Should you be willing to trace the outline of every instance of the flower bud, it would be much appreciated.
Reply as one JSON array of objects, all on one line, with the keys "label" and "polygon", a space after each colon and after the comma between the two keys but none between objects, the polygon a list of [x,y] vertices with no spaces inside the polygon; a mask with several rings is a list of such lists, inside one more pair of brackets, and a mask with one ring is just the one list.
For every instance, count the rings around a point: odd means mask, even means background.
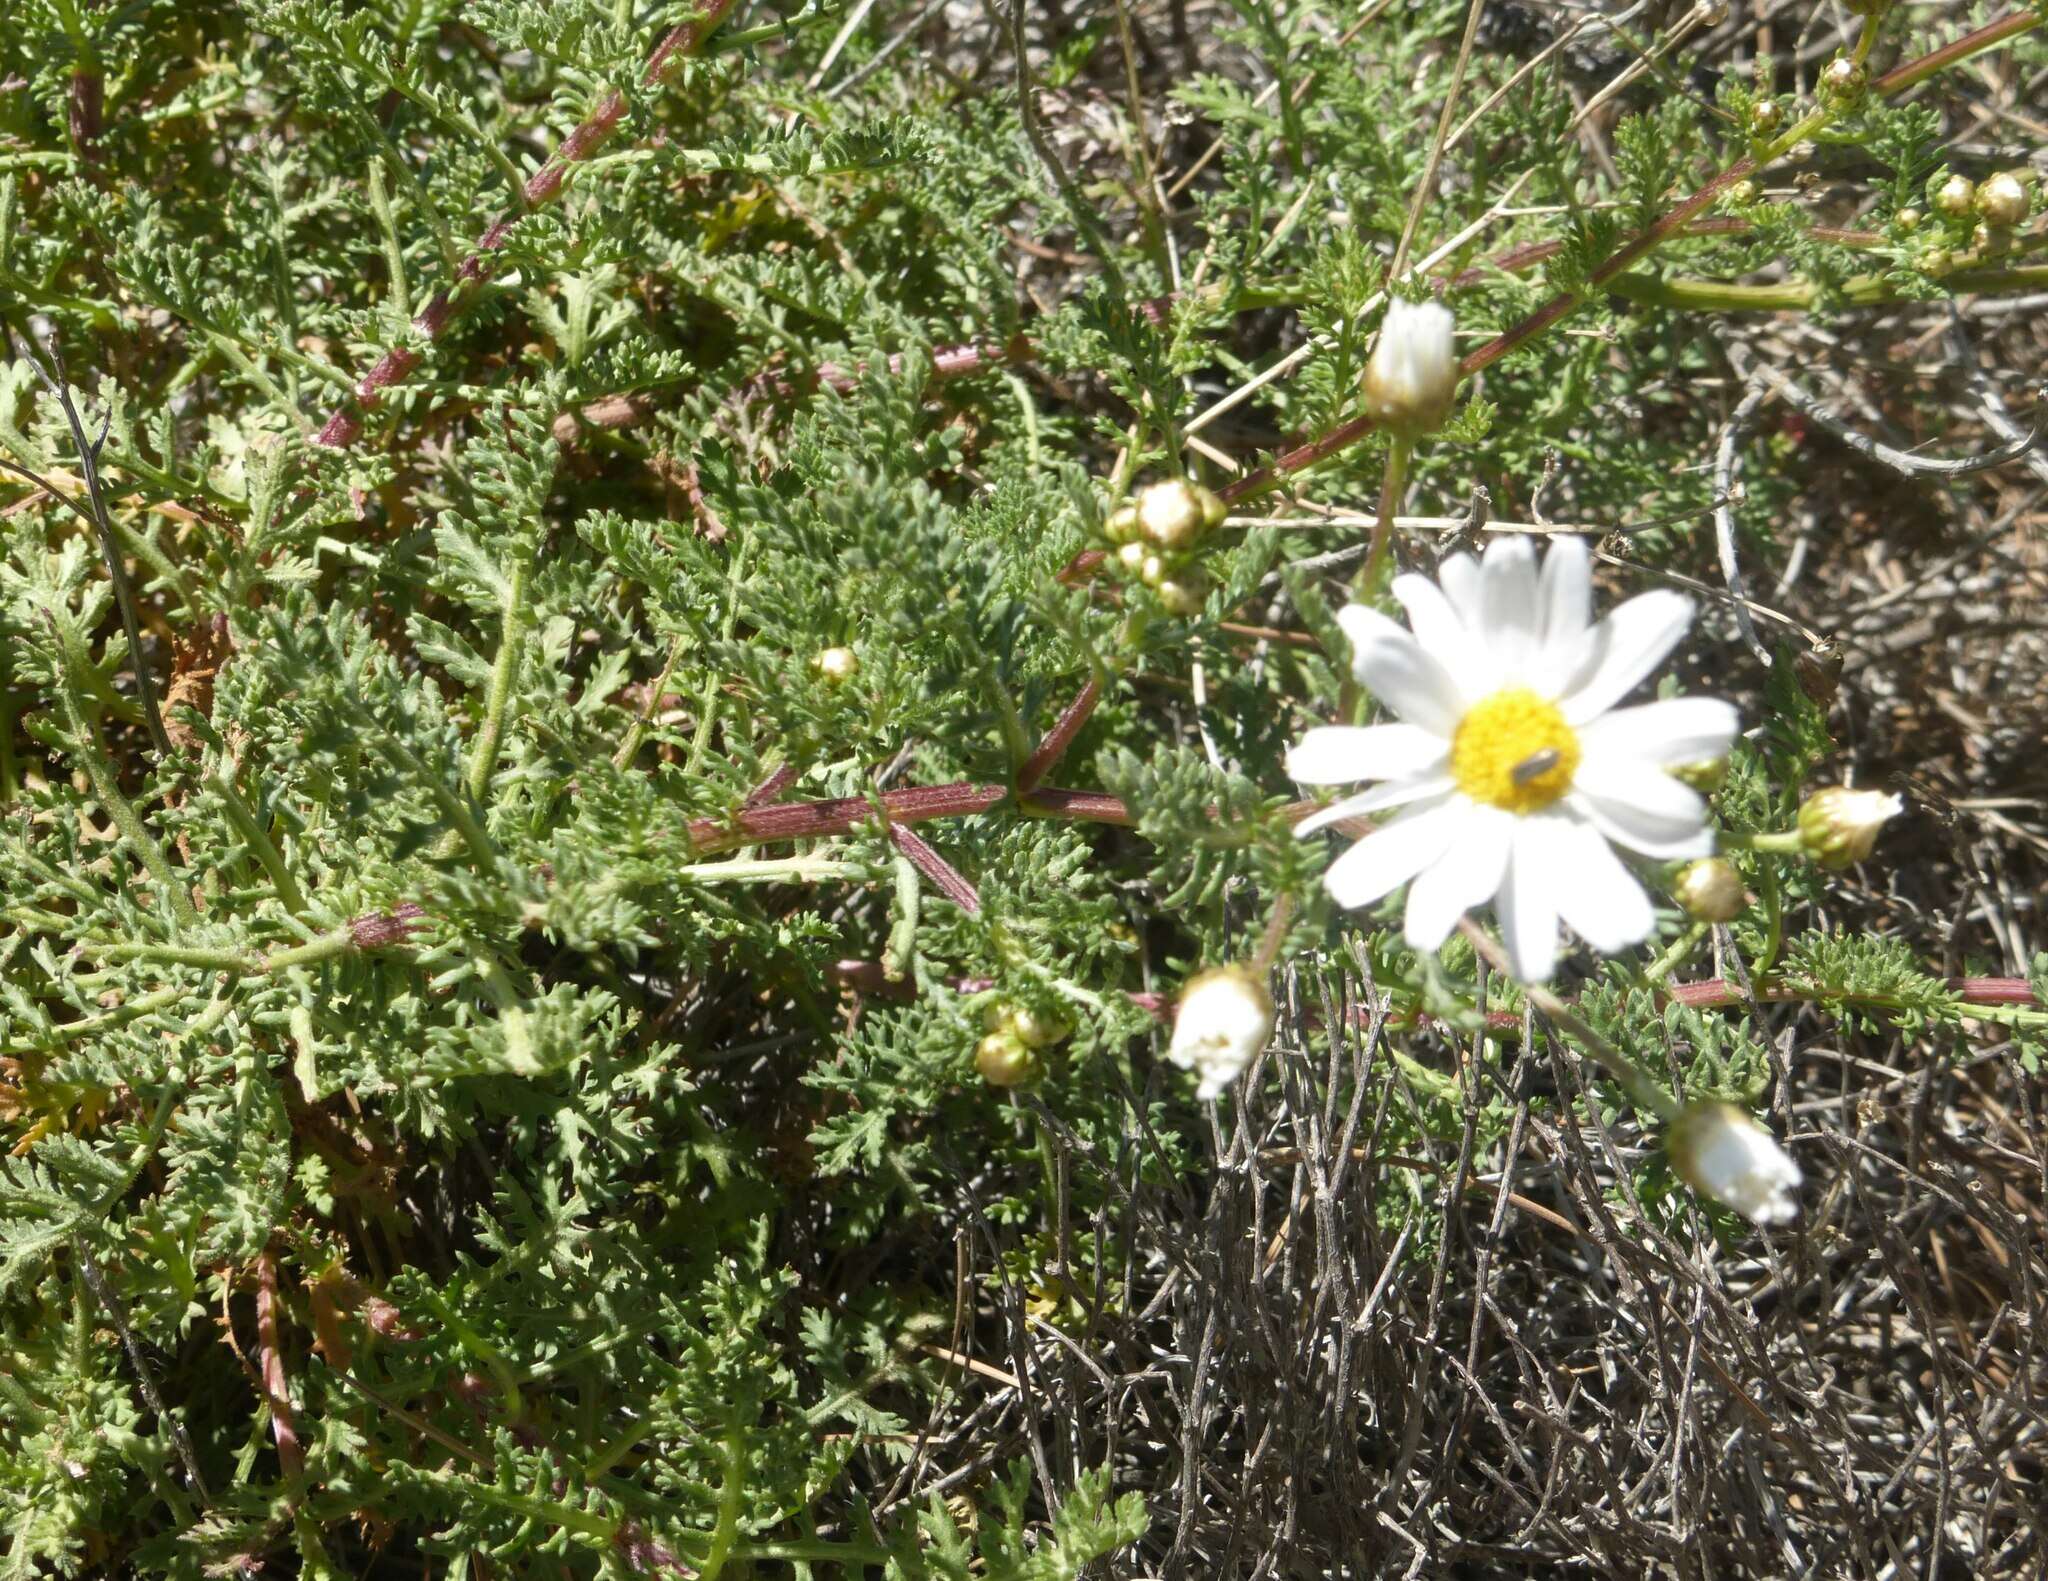
[{"label": "flower bud", "polygon": [[1935,207],[1943,214],[1952,218],[1960,218],[1970,213],[1974,205],[1976,190],[1974,182],[1959,174],[1951,174],[1937,189],[1932,200]]},{"label": "flower bud", "polygon": [[1008,1034],[1015,1037],[1025,1048],[1033,1050],[1047,1048],[1070,1037],[1073,1029],[1058,1018],[1015,1003],[1000,1002],[990,1006],[984,1015],[984,1029],[991,1034]]},{"label": "flower bud", "polygon": [[1191,618],[1201,613],[1205,605],[1207,588],[1199,573],[1184,573],[1178,576],[1169,576],[1159,582],[1155,590],[1163,607],[1172,615],[1183,618]]},{"label": "flower bud", "polygon": [[1737,207],[1747,207],[1756,203],[1760,195],[1758,187],[1754,181],[1746,179],[1735,183],[1727,189],[1726,196],[1728,202]]},{"label": "flower bud", "polygon": [[1776,99],[1760,99],[1753,104],[1750,112],[1749,123],[1752,132],[1759,135],[1767,135],[1779,129],[1783,119],[1783,108]]},{"label": "flower bud", "polygon": [[853,678],[860,668],[857,654],[849,647],[835,646],[820,651],[812,658],[811,667],[818,676],[829,684],[839,685]]},{"label": "flower bud", "polygon": [[1173,551],[1191,548],[1208,530],[1222,520],[1226,509],[1210,490],[1181,480],[1173,480],[1152,485],[1139,494],[1135,508],[1137,528],[1141,535],[1162,550]]},{"label": "flower bud", "polygon": [[1129,544],[1138,534],[1138,512],[1135,504],[1127,502],[1120,506],[1104,521],[1104,532],[1109,541],[1115,544]]},{"label": "flower bud", "polygon": [[1948,272],[1954,265],[1954,255],[1949,249],[1942,247],[1931,247],[1919,254],[1916,260],[1916,266],[1920,272],[1932,276],[1939,276]]},{"label": "flower bud", "polygon": [[1859,63],[1847,57],[1839,57],[1829,63],[1821,72],[1819,85],[1822,95],[1846,102],[1860,98],[1867,86],[1867,72]]},{"label": "flower bud", "polygon": [[1747,896],[1740,874],[1723,858],[1704,858],[1690,863],[1680,874],[1674,886],[1674,894],[1681,907],[1696,920],[1713,923],[1724,923],[1732,920],[1746,908]]},{"label": "flower bud", "polygon": [[1904,810],[1899,796],[1875,791],[1859,791],[1837,786],[1819,790],[1805,800],[1798,815],[1798,830],[1804,850],[1822,867],[1838,870],[1869,858],[1883,824]]},{"label": "flower bud", "polygon": [[1138,579],[1146,585],[1157,589],[1167,577],[1169,568],[1165,559],[1157,552],[1148,552],[1142,556],[1137,571]]},{"label": "flower bud", "polygon": [[1768,1130],[1742,1109],[1728,1103],[1706,1102],[1689,1105],[1672,1127],[1667,1142],[1676,1171],[1697,1191],[1718,1200],[1760,1225],[1787,1222],[1797,1214],[1796,1189],[1804,1179],[1801,1170]]},{"label": "flower bud", "polygon": [[1042,1075],[1042,1064],[1037,1054],[1014,1031],[997,1031],[984,1036],[977,1045],[975,1057],[976,1068],[986,1082],[998,1088],[1012,1088],[1030,1083]]},{"label": "flower bud", "polygon": [[1142,542],[1134,540],[1121,544],[1116,556],[1119,565],[1126,574],[1133,577],[1138,577],[1146,560],[1154,557],[1152,550]]},{"label": "flower bud", "polygon": [[1922,222],[1923,216],[1918,208],[1908,207],[1900,210],[1894,215],[1894,225],[1902,233],[1909,234],[1916,230]]},{"label": "flower bud", "polygon": [[1274,1027],[1273,1003],[1261,980],[1243,965],[1230,965],[1202,972],[1188,981],[1180,997],[1167,1058],[1176,1066],[1198,1072],[1197,1098],[1214,1098],[1236,1079],[1268,1042]]},{"label": "flower bud", "polygon": [[1390,302],[1363,380],[1364,405],[1370,414],[1391,431],[1411,438],[1440,428],[1451,407],[1460,373],[1453,339],[1454,319],[1450,311],[1436,303]]},{"label": "flower bud", "polygon": [[1705,760],[1671,767],[1668,772],[1682,783],[1703,795],[1709,795],[1718,790],[1725,781],[1728,767],[1727,757]]},{"label": "flower bud", "polygon": [[2011,227],[2021,224],[2027,217],[2030,206],[2030,196],[2025,182],[2015,173],[2007,171],[1990,176],[1977,190],[1975,202],[1976,210],[1988,224],[2000,227]]}]

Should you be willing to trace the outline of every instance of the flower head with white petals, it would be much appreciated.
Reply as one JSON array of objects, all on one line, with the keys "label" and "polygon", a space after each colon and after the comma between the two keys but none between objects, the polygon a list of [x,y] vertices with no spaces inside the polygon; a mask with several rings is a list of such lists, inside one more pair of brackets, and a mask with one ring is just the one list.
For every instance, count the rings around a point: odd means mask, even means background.
[{"label": "flower head with white petals", "polygon": [[1613,847],[1660,860],[1696,859],[1714,850],[1703,800],[1670,771],[1725,756],[1739,723],[1730,703],[1705,696],[1616,706],[1658,667],[1689,627],[1693,604],[1673,591],[1643,593],[1594,622],[1588,551],[1579,539],[1556,539],[1541,567],[1527,538],[1501,537],[1480,561],[1461,554],[1443,562],[1440,583],[1409,573],[1392,583],[1412,630],[1356,603],[1340,612],[1357,680],[1397,716],[1398,723],[1314,728],[1289,753],[1288,773],[1306,785],[1384,782],[1324,809],[1299,826],[1302,834],[1366,813],[1401,811],[1338,858],[1325,875],[1325,887],[1342,907],[1366,906],[1408,883],[1404,936],[1415,949],[1436,950],[1468,909],[1493,900],[1511,964],[1523,981],[1547,981],[1555,965],[1560,920],[1596,949],[1611,952],[1649,936],[1652,902]]},{"label": "flower head with white petals", "polygon": [[1804,1178],[1798,1166],[1770,1132],[1745,1111],[1730,1104],[1710,1102],[1690,1106],[1673,1125],[1669,1140],[1671,1155],[1680,1175],[1697,1190],[1717,1199],[1759,1224],[1786,1223],[1797,1215],[1797,1189]]}]

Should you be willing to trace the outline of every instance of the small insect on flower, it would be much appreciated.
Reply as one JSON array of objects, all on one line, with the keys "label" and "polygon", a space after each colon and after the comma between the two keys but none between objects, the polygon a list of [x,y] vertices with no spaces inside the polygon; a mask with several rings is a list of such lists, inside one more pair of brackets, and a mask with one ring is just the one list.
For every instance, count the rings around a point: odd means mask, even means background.
[{"label": "small insect on flower", "polygon": [[1443,562],[1440,583],[1409,573],[1392,583],[1413,630],[1359,604],[1338,615],[1352,646],[1354,677],[1397,716],[1398,723],[1314,728],[1289,753],[1288,773],[1304,785],[1386,782],[1335,803],[1300,825],[1302,835],[1359,815],[1401,808],[1388,825],[1362,839],[1328,869],[1324,887],[1342,907],[1365,907],[1406,884],[1405,938],[1420,951],[1439,947],[1465,911],[1493,899],[1515,973],[1526,981],[1545,981],[1555,965],[1560,919],[1601,952],[1647,938],[1654,920],[1650,899],[1612,846],[1664,861],[1703,857],[1713,850],[1702,798],[1674,776],[1681,767],[1725,758],[1738,724],[1733,706],[1713,697],[1674,698],[1625,708],[1615,706],[1656,669],[1690,626],[1691,601],[1667,590],[1645,593],[1594,622],[1588,550],[1578,539],[1559,539],[1541,565],[1524,537],[1501,537],[1480,562],[1461,554]]},{"label": "small insect on flower", "polygon": [[1273,1002],[1259,978],[1244,966],[1230,965],[1203,972],[1188,981],[1180,997],[1167,1059],[1177,1066],[1198,1072],[1197,1098],[1208,1099],[1219,1095],[1245,1070],[1270,1039],[1274,1024]]},{"label": "small insect on flower", "polygon": [[1368,412],[1389,430],[1412,438],[1438,429],[1450,411],[1460,373],[1453,340],[1454,318],[1450,311],[1437,303],[1390,302],[1363,380],[1364,403]]},{"label": "small insect on flower", "polygon": [[1729,1206],[1758,1224],[1783,1223],[1797,1216],[1796,1192],[1804,1177],[1795,1162],[1764,1126],[1733,1104],[1713,1102],[1690,1105],[1673,1125],[1667,1142],[1675,1169],[1694,1189]]}]

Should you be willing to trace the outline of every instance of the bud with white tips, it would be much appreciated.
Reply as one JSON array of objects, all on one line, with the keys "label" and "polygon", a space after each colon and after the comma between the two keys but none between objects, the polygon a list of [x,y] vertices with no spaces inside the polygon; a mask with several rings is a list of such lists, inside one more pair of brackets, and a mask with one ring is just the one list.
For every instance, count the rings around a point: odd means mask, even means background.
[{"label": "bud with white tips", "polygon": [[1667,1143],[1676,1170],[1696,1191],[1718,1200],[1758,1224],[1784,1223],[1797,1216],[1796,1190],[1804,1178],[1799,1167],[1768,1130],[1742,1109],[1729,1103],[1707,1102],[1689,1105],[1673,1125]]},{"label": "bud with white tips", "polygon": [[1192,547],[1205,533],[1223,520],[1226,510],[1216,495],[1207,489],[1183,480],[1171,480],[1151,485],[1139,493],[1135,505],[1136,529],[1142,536],[1161,549],[1174,552]]},{"label": "bud with white tips", "polygon": [[1988,224],[1999,227],[2011,227],[2021,224],[2027,217],[2031,205],[2027,185],[2016,173],[2008,171],[1990,176],[1977,190],[1975,204],[1977,211]]},{"label": "bud with white tips", "polygon": [[1846,57],[1839,57],[1829,63],[1820,74],[1819,86],[1823,95],[1846,102],[1859,98],[1867,88],[1868,78],[1865,68],[1853,59]]},{"label": "bud with white tips", "polygon": [[1723,858],[1705,858],[1694,861],[1681,871],[1674,886],[1674,895],[1683,909],[1696,920],[1713,923],[1725,923],[1740,915],[1747,903],[1746,891],[1739,872]]},{"label": "bud with white tips", "polygon": [[1976,193],[1975,183],[1960,174],[1952,174],[1944,180],[1933,196],[1933,204],[1941,213],[1952,218],[1960,218],[1970,213],[1974,205]]},{"label": "bud with white tips", "polygon": [[1167,1056],[1171,1064],[1198,1072],[1197,1098],[1208,1099],[1219,1095],[1245,1070],[1270,1039],[1274,1025],[1273,1003],[1261,980],[1244,966],[1230,965],[1203,972],[1188,981],[1179,999],[1174,1029]]},{"label": "bud with white tips", "polygon": [[1798,830],[1803,848],[1820,867],[1839,870],[1869,858],[1883,824],[1903,810],[1903,803],[1897,795],[1835,786],[1817,791],[1804,802],[1798,815]]},{"label": "bud with white tips", "polygon": [[1197,570],[1163,578],[1157,585],[1155,590],[1162,605],[1169,614],[1183,618],[1191,618],[1200,614],[1206,603],[1207,585]]},{"label": "bud with white tips", "polygon": [[1902,233],[1911,233],[1919,227],[1923,219],[1921,211],[1911,206],[1899,210],[1894,217],[1894,225]]},{"label": "bud with white tips", "polygon": [[1449,413],[1460,374],[1453,339],[1454,315],[1437,303],[1390,302],[1363,380],[1364,403],[1368,412],[1389,430],[1411,438],[1437,430]]}]

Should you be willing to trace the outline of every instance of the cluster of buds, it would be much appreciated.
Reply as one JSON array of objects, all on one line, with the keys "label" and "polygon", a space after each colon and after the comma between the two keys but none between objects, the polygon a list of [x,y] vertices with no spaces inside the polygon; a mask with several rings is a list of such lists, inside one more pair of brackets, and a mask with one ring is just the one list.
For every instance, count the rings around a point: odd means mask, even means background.
[{"label": "cluster of buds", "polygon": [[1200,973],[1188,981],[1179,999],[1167,1059],[1176,1066],[1198,1073],[1197,1098],[1210,1099],[1222,1093],[1266,1046],[1274,1027],[1274,1005],[1260,977],[1245,966],[1232,964]]},{"label": "cluster of buds", "polygon": [[1224,519],[1227,509],[1213,492],[1183,479],[1152,484],[1112,514],[1105,526],[1108,537],[1116,546],[1115,561],[1129,576],[1151,588],[1169,613],[1186,618],[1200,612],[1207,594],[1207,580],[1195,559],[1203,541]]},{"label": "cluster of buds", "polygon": [[1728,1103],[1704,1102],[1689,1105],[1670,1129],[1668,1147],[1675,1169],[1695,1190],[1729,1206],[1760,1225],[1787,1222],[1797,1214],[1796,1190],[1804,1178],[1796,1163],[1770,1133],[1744,1110]]},{"label": "cluster of buds", "polygon": [[984,1017],[985,1034],[976,1046],[975,1062],[978,1072],[990,1085],[1005,1088],[1027,1085],[1044,1075],[1044,1052],[1071,1036],[1072,1027],[1052,1016],[1011,1002],[991,1004]]},{"label": "cluster of buds", "polygon": [[1903,810],[1902,800],[1894,794],[1835,786],[1817,791],[1802,804],[1798,818],[1798,832],[1803,850],[1822,868],[1840,870],[1869,858],[1884,824]]}]

